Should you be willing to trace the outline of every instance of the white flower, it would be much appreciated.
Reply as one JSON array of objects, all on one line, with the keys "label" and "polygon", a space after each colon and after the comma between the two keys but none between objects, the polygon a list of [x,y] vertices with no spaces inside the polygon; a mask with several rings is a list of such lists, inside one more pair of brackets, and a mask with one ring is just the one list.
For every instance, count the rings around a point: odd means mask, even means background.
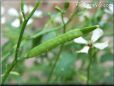
[{"label": "white flower", "polygon": [[32,24],[33,20],[34,19],[29,19],[28,23],[27,21],[27,25],[28,25]]},{"label": "white flower", "polygon": [[23,9],[25,14],[27,14],[28,10],[28,7],[25,3]]},{"label": "white flower", "polygon": [[79,16],[79,21],[82,22],[85,20],[84,16],[80,15],[82,16]]},{"label": "white flower", "polygon": [[84,2],[80,4],[80,7],[87,9],[91,9],[92,8],[91,5],[85,2]]},{"label": "white flower", "polygon": [[[22,13],[17,11],[15,8],[11,8],[8,10],[8,14],[12,16],[17,16],[15,17],[19,18],[20,13],[22,17]],[[34,7],[30,5],[28,7],[25,3],[24,6],[24,8],[23,8],[25,16],[26,16],[27,13],[31,13],[31,11],[32,11]],[[33,15],[33,17],[38,17],[36,18],[41,17],[42,17],[42,11],[40,10],[36,10]],[[19,19],[15,19],[12,23],[11,25],[14,27],[16,27],[16,28],[20,26],[20,24]],[[33,21],[32,17],[31,20],[30,18],[27,24],[28,25],[30,25]],[[23,18],[22,20],[24,20]]]},{"label": "white flower", "polygon": [[[33,12],[31,11],[35,8],[33,6],[29,5],[30,6],[24,5],[24,11],[25,15],[28,11],[28,13]],[[33,17],[42,17],[42,11],[40,10],[36,10],[33,15]]]},{"label": "white flower", "polygon": [[[59,16],[58,15],[55,19],[55,22],[58,23],[62,23],[62,18]],[[63,19],[65,23],[67,23],[68,19],[69,18],[65,17]]]},{"label": "white flower", "polygon": [[59,16],[55,18],[55,22],[60,23],[62,22],[61,17]]},{"label": "white flower", "polygon": [[113,4],[109,4],[109,5],[108,9],[105,9],[105,12],[112,15],[113,13]]},{"label": "white flower", "polygon": [[3,6],[2,8],[1,6],[1,15],[3,15],[5,11]]},{"label": "white flower", "polygon": [[[24,5],[24,13],[26,14],[31,12],[34,8],[33,6],[29,5],[30,6]],[[42,17],[42,13],[43,14],[41,10],[36,10],[33,15],[33,17],[39,17],[37,18]]]},{"label": "white flower", "polygon": [[18,28],[20,26],[20,22],[19,19],[15,19],[11,24],[12,26]]},{"label": "white flower", "polygon": [[90,18],[92,17],[92,14],[88,11],[84,11],[79,17],[80,22],[81,22],[85,21],[85,17]]},{"label": "white flower", "polygon": [[68,18],[66,17],[63,18],[63,19],[66,24],[68,22]]},{"label": "white flower", "polygon": [[1,21],[1,24],[5,24],[6,20],[5,16],[3,15],[5,11],[4,7],[2,5],[1,7],[1,19],[0,17]]},{"label": "white flower", "polygon": [[101,21],[99,22],[100,26],[103,26],[107,21],[109,17],[109,15],[108,14],[104,14],[102,17]]},{"label": "white flower", "polygon": [[43,14],[41,10],[36,10],[33,15],[35,17],[39,17],[37,18],[42,17],[42,13]]},{"label": "white flower", "polygon": [[80,53],[80,52],[83,53],[88,53],[89,49],[89,46],[85,46],[84,48],[77,52]]},{"label": "white flower", "polygon": [[1,17],[1,24],[4,24],[6,21],[5,17]]},{"label": "white flower", "polygon": [[74,41],[75,43],[84,44],[86,45],[84,48],[77,52],[80,53],[88,53],[89,50],[91,46],[92,46],[101,50],[107,47],[108,47],[108,41],[101,43],[96,43],[96,42],[103,34],[103,30],[99,28],[95,29],[92,33],[92,36],[90,41],[88,41],[81,37],[74,39]]},{"label": "white flower", "polygon": [[8,11],[8,13],[9,15],[18,17],[19,15],[18,11],[14,8],[10,8]]}]

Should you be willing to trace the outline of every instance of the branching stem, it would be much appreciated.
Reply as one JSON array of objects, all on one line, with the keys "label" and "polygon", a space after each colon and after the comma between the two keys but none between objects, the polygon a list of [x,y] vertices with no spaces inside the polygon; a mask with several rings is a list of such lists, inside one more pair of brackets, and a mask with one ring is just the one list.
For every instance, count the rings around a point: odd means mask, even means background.
[{"label": "branching stem", "polygon": [[[8,69],[8,71],[7,69],[2,79],[2,83],[4,83],[7,78],[8,78],[9,74],[16,65],[17,63],[18,58],[18,54],[20,46],[22,39],[24,31],[28,21],[34,13],[38,6],[39,6],[39,2],[37,3],[36,4],[34,8],[30,14],[29,14],[27,18],[24,18],[24,22],[22,23],[21,30],[18,41],[15,53],[15,57],[12,63]],[[26,17],[24,15],[24,11],[22,10],[23,17]],[[24,9],[22,7],[24,6],[21,6],[21,9]],[[21,5],[23,5],[22,3]]]},{"label": "branching stem", "polygon": [[[47,82],[49,82],[50,81],[52,77],[57,64],[60,58],[60,55],[63,49],[64,45],[63,43],[60,47],[60,49],[56,58],[56,60],[54,64],[52,65],[52,69],[49,75]],[[61,13],[61,17],[63,24],[63,33],[67,32],[66,31],[66,27],[70,22],[73,18],[77,12],[79,10],[76,9],[72,14],[67,22],[68,23],[65,23],[63,13]],[[78,5],[77,6],[78,8]]]}]

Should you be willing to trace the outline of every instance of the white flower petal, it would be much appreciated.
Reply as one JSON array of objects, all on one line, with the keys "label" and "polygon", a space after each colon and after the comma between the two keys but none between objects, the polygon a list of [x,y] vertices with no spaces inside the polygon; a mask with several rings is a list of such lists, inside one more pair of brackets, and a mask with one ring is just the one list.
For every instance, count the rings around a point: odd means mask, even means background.
[{"label": "white flower petal", "polygon": [[75,39],[74,40],[75,43],[83,44],[87,44],[88,43],[83,37],[79,37]]},{"label": "white flower petal", "polygon": [[4,11],[4,7],[1,7],[1,15],[3,15],[5,10]]},{"label": "white flower petal", "polygon": [[19,19],[15,19],[11,24],[12,26],[17,28],[18,27],[20,26],[20,22]]},{"label": "white flower petal", "polygon": [[92,34],[91,41],[94,42],[96,42],[103,34],[103,30],[99,28],[98,28],[96,29],[92,32]]},{"label": "white flower petal", "polygon": [[86,46],[79,51],[77,52],[80,53],[86,53],[87,54],[89,50],[89,46]]},{"label": "white flower petal", "polygon": [[19,15],[16,9],[14,8],[10,8],[8,11],[8,13],[9,15],[18,17]]},{"label": "white flower petal", "polygon": [[33,16],[36,17],[42,17],[42,11],[40,10],[36,10]]},{"label": "white flower petal", "polygon": [[5,17],[1,17],[1,24],[4,24],[6,21]]},{"label": "white flower petal", "polygon": [[33,21],[33,19],[29,19],[29,22],[28,20],[27,25],[30,25]]},{"label": "white flower petal", "polygon": [[101,50],[107,47],[108,47],[108,41],[101,43],[95,43],[94,46],[95,47]]}]

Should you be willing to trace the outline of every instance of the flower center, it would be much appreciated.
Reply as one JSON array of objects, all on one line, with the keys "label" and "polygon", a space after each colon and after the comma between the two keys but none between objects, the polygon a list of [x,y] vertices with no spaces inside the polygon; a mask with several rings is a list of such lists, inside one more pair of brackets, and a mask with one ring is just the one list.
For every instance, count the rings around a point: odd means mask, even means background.
[{"label": "flower center", "polygon": [[90,40],[87,45],[88,46],[91,48],[93,45],[93,44]]}]

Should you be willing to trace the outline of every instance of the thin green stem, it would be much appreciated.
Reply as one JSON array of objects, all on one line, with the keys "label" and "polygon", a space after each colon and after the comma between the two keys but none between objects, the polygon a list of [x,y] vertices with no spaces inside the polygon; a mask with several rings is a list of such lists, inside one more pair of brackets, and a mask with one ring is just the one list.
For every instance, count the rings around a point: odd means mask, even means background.
[{"label": "thin green stem", "polygon": [[92,57],[93,59],[92,54],[92,49],[91,47],[88,54],[89,56],[89,63],[87,69],[87,84],[91,83],[90,82],[90,74],[92,63]]},{"label": "thin green stem", "polygon": [[[55,69],[60,57],[60,55],[62,51],[64,45],[63,43],[60,47],[60,49],[57,55],[55,62],[52,67],[52,69],[48,78],[47,82],[49,82],[51,79],[53,75]],[[64,26],[63,33],[65,32],[66,28],[66,26],[63,18],[63,14],[61,14],[62,21]]]},{"label": "thin green stem", "polygon": [[4,83],[10,72],[16,64],[17,62],[17,60],[19,48],[22,38],[24,31],[24,29],[26,25],[27,21],[24,21],[22,25],[20,34],[17,45],[15,53],[15,57],[11,65],[7,71],[6,72],[3,78],[2,83]]},{"label": "thin green stem", "polygon": [[[56,60],[53,66],[52,65],[52,69],[48,78],[47,82],[49,82],[51,79],[55,69],[60,57],[60,55],[63,49],[64,45],[63,43],[60,47],[60,49],[56,58]],[[74,12],[73,13],[69,19],[67,23],[65,23],[63,13],[61,13],[61,17],[63,24],[63,33],[67,32],[66,31],[66,27],[70,22],[73,18],[78,10],[74,10],[76,11]],[[77,6],[78,6],[78,5],[77,4]]]},{"label": "thin green stem", "polygon": [[91,65],[91,61],[89,61],[89,64],[87,70],[87,84],[89,84],[90,76],[90,71]]},{"label": "thin green stem", "polygon": [[[55,69],[60,57],[60,55],[63,49],[64,45],[63,43],[60,47],[60,49],[57,55],[55,62],[52,67],[52,69],[49,76],[47,81],[49,82],[51,79]],[[65,25],[63,14],[61,14],[61,16],[63,24],[64,30],[63,28],[63,33],[65,33],[66,29],[66,23]]]},{"label": "thin green stem", "polygon": [[37,2],[34,8],[30,14],[29,15],[27,19],[28,21],[34,13],[37,8],[38,7],[40,3],[38,2]]},{"label": "thin green stem", "polygon": [[10,72],[14,67],[16,65],[17,61],[13,60],[12,64],[11,65],[7,71],[6,72],[4,76],[3,75],[2,83],[4,83],[8,76]]},{"label": "thin green stem", "polygon": [[[31,39],[35,38],[46,33],[57,30],[62,29],[60,28],[65,26],[63,25],[59,26],[57,28],[51,29],[44,31],[42,31],[32,36]],[[78,7],[74,9],[76,9],[71,15],[68,21],[65,25],[66,26],[69,24],[74,17],[78,11],[79,3],[78,4],[76,7]],[[63,21],[63,20],[62,19],[62,21]]]},{"label": "thin green stem", "polygon": [[26,17],[24,13],[24,2],[25,1],[21,0],[21,11],[24,18],[26,21]]},{"label": "thin green stem", "polygon": [[66,27],[76,15],[79,10],[79,6],[80,0],[78,0],[78,3],[76,7],[75,6],[75,10],[71,15],[67,23],[66,22]]},{"label": "thin green stem", "polygon": [[24,31],[28,21],[35,11],[39,5],[39,3],[36,3],[35,7],[34,8],[30,14],[29,15],[27,19],[26,18],[22,24],[21,29],[21,30],[18,41],[15,53],[15,57],[11,65],[6,72],[3,77],[2,82],[3,84],[7,78],[8,78],[9,74],[14,67],[15,67],[17,63],[18,57],[19,48],[21,43]]},{"label": "thin green stem", "polygon": [[47,82],[49,82],[50,81],[52,77],[56,66],[58,61],[59,61],[60,55],[62,51],[63,47],[63,45],[61,45],[60,49],[56,57],[55,62],[52,67],[52,69],[49,75]]},{"label": "thin green stem", "polygon": [[62,13],[61,15],[62,20],[63,24],[63,29],[64,27],[63,32],[64,34],[66,31],[66,25],[68,24],[65,24],[64,17]]}]

